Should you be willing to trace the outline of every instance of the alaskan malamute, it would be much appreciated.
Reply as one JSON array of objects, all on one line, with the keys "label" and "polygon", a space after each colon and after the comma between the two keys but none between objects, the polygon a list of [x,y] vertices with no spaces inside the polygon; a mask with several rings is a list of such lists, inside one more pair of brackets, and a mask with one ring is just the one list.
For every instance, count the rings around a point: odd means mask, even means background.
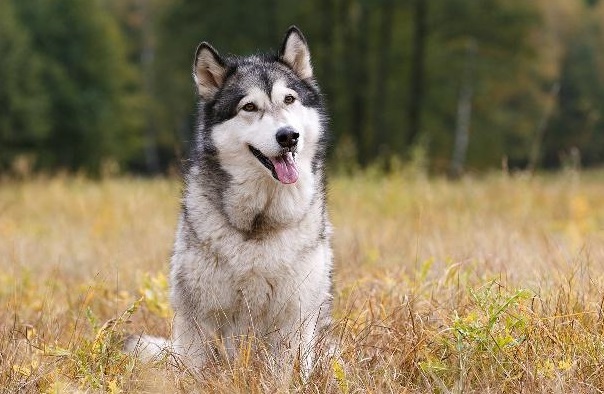
[{"label": "alaskan malamute", "polygon": [[228,357],[235,357],[243,340],[259,340],[276,359],[300,357],[301,366],[306,373],[311,369],[317,335],[330,323],[332,254],[330,246],[331,229],[325,206],[325,181],[323,164],[326,145],[327,121],[320,92],[314,78],[307,43],[300,30],[291,26],[278,53],[243,57],[222,56],[207,42],[200,43],[195,56],[193,75],[200,99],[198,125],[189,166],[184,177],[182,206],[171,263],[171,302],[175,313],[172,339],[168,341],[144,336],[130,339],[125,346],[148,359],[165,347],[189,366],[199,367],[222,352]]}]

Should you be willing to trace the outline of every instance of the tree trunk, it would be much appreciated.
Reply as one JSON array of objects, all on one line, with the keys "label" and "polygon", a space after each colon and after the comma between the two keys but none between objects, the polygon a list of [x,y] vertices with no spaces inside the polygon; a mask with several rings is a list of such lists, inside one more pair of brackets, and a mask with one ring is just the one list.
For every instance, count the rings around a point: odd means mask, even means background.
[{"label": "tree trunk", "polygon": [[452,159],[449,171],[449,177],[454,179],[459,177],[463,174],[469,140],[472,110],[473,86],[473,75],[476,52],[476,41],[473,39],[469,39],[466,46],[466,50],[465,63],[462,78],[457,111],[457,118]]},{"label": "tree trunk", "polygon": [[373,113],[373,119],[374,137],[372,145],[372,156],[376,157],[389,154],[389,141],[387,139],[386,121],[384,108],[387,101],[387,83],[390,72],[390,57],[392,38],[392,31],[394,16],[394,0],[386,0],[382,3],[381,12],[381,23],[378,34],[379,34],[378,40],[379,54],[376,67],[375,109]]},{"label": "tree trunk", "polygon": [[543,141],[549,121],[554,111],[560,89],[560,82],[555,82],[552,87],[549,96],[549,101],[546,105],[544,112],[540,120],[533,139],[529,156],[529,161],[527,169],[530,173],[534,173],[540,162]]},{"label": "tree trunk", "polygon": [[[154,88],[153,83],[153,64],[155,55],[155,51],[152,34],[153,30],[150,0],[139,0],[139,6],[143,20],[142,25],[142,44],[140,58],[140,62],[143,75],[143,86],[146,93],[149,97],[152,97]],[[148,173],[155,174],[160,171],[157,137],[157,131],[155,125],[153,109],[147,106],[145,117],[146,121],[144,139],[144,143],[145,161]]]},{"label": "tree trunk", "polygon": [[410,85],[408,114],[408,131],[405,141],[407,146],[415,143],[421,130],[421,111],[423,102],[424,88],[425,80],[424,82],[425,53],[427,30],[427,8],[428,0],[414,0],[413,7],[414,24],[413,39],[410,79],[409,83]]},{"label": "tree trunk", "polygon": [[334,44],[336,40],[334,36],[334,27],[338,21],[335,16],[335,0],[325,0],[323,3],[324,7],[321,16],[321,30],[324,42],[322,43],[314,43],[313,45],[317,46],[321,45],[320,60],[320,75],[325,76],[319,81],[328,100],[334,92],[334,85],[333,78],[335,77],[334,68],[334,60],[337,58],[334,55]]},{"label": "tree trunk", "polygon": [[368,163],[367,144],[364,132],[364,128],[366,124],[366,107],[367,65],[369,57],[367,53],[368,45],[368,18],[367,11],[363,3],[359,2],[349,1],[345,10],[347,16],[344,39],[346,43],[352,44],[347,47],[345,56],[347,63],[347,78],[346,82],[348,94],[350,98],[350,131],[356,142],[358,159],[360,164],[364,166]]},{"label": "tree trunk", "polygon": [[279,3],[277,0],[267,0],[266,6],[267,8],[266,12],[267,24],[266,28],[267,38],[266,36],[267,43],[274,42],[279,36],[280,32],[278,32],[278,21],[279,9],[278,11]]}]

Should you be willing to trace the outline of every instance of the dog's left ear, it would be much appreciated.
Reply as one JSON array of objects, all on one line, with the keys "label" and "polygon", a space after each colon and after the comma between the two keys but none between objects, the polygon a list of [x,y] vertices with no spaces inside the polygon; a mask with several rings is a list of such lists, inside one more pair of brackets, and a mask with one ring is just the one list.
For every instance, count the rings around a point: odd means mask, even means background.
[{"label": "dog's left ear", "polygon": [[285,63],[302,79],[312,78],[313,74],[312,66],[310,60],[310,52],[305,38],[300,30],[296,26],[292,26],[288,30],[281,48],[279,59]]},{"label": "dog's left ear", "polygon": [[200,96],[205,100],[211,100],[220,89],[224,83],[225,76],[227,71],[224,61],[213,47],[206,42],[202,42],[198,47],[196,53],[193,68],[193,76]]}]

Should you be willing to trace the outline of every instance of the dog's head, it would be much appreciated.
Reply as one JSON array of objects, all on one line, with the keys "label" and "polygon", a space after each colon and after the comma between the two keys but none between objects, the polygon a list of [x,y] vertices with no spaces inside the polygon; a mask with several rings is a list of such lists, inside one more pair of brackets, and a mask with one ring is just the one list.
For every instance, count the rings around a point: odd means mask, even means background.
[{"label": "dog's head", "polygon": [[271,177],[284,184],[295,183],[299,177],[309,175],[316,170],[317,162],[322,153],[319,142],[323,137],[323,122],[321,96],[314,78],[307,41],[297,27],[291,27],[287,32],[279,53],[275,55],[257,55],[246,57],[223,57],[209,44],[204,42],[199,45],[195,57],[193,73],[198,93],[203,103],[202,140],[219,156],[221,165],[235,180]]}]

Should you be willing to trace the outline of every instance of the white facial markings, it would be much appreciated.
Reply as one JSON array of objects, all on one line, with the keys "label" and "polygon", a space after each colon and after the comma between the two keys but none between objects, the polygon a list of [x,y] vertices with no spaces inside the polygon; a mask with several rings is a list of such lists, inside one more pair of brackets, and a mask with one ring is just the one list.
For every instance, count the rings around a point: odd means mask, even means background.
[{"label": "white facial markings", "polygon": [[[296,151],[297,153],[297,162],[302,163],[307,162],[309,165],[315,152],[321,128],[320,116],[316,109],[312,108],[306,107],[300,102],[298,93],[295,90],[288,88],[285,81],[280,79],[275,82],[271,94],[272,101],[277,111],[285,120],[284,125],[291,126],[300,134]],[[284,98],[289,95],[293,96],[296,100],[290,104],[284,104]]]},{"label": "white facial markings", "polygon": [[[292,89],[288,88],[284,80],[278,79],[274,84],[271,93],[272,102],[276,109],[286,108],[292,105],[298,104],[298,95],[296,91]],[[288,96],[293,96],[295,100],[290,104],[285,103],[285,98]]]},{"label": "white facial markings", "polygon": [[[242,111],[245,115],[245,113],[252,114],[255,112],[261,112],[265,110],[270,107],[270,100],[262,89],[255,87],[248,91],[247,95],[241,99],[237,106],[238,115],[241,115]],[[244,107],[248,104],[253,104],[257,109],[257,111],[245,111]]]},{"label": "white facial markings", "polygon": [[[241,181],[271,177],[270,171],[250,152],[249,145],[261,152],[265,156],[274,158],[282,154],[283,149],[276,140],[276,131],[283,127],[291,127],[299,133],[298,142],[296,148],[295,160],[301,177],[311,176],[311,162],[315,154],[321,130],[320,116],[316,109],[307,107],[302,104],[296,91],[287,87],[285,81],[280,79],[273,84],[270,96],[259,87],[254,87],[248,90],[246,94],[237,105],[237,112],[236,116],[212,128],[212,138],[221,158],[221,162],[225,169],[237,180]],[[254,105],[254,110],[245,110],[245,106],[250,103]],[[293,102],[285,103],[291,99],[286,100],[286,96],[293,96]]]}]

